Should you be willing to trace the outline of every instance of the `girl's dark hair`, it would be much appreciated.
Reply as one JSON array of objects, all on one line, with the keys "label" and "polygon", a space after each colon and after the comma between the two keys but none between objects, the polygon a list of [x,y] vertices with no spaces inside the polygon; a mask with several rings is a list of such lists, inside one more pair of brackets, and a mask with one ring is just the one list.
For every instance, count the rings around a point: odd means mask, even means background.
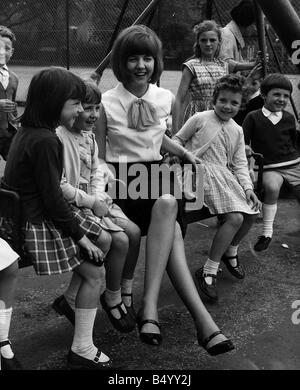
[{"label": "girl's dark hair", "polygon": [[200,35],[204,32],[212,31],[216,32],[219,40],[219,47],[215,53],[215,57],[218,57],[221,39],[221,27],[213,20],[204,20],[204,21],[198,24],[193,27],[193,31],[196,35],[195,42],[193,46],[193,50],[195,57],[200,58],[201,58],[201,49],[199,43],[199,39]]},{"label": "girl's dark hair", "polygon": [[215,86],[213,94],[212,99],[213,104],[216,104],[217,99],[221,91],[225,90],[229,90],[235,93],[241,93],[242,97],[245,91],[244,87],[245,85],[245,78],[242,76],[235,75],[231,74],[227,74],[229,75],[224,76],[219,80]]},{"label": "girl's dark hair", "polygon": [[75,99],[84,100],[86,88],[83,80],[66,69],[59,67],[49,67],[37,73],[32,79],[29,86],[26,102],[25,109],[21,119],[21,124],[24,126],[37,127],[44,127],[54,129],[59,125],[59,121],[62,109],[65,103],[69,99]]},{"label": "girl's dark hair", "polygon": [[238,25],[244,27],[248,27],[252,24],[254,23],[255,19],[254,11],[252,1],[250,0],[242,0],[239,4],[232,9],[230,13],[232,18],[236,23]]},{"label": "girl's dark hair", "polygon": [[288,78],[283,75],[279,73],[275,73],[267,76],[266,77],[262,82],[260,88],[262,95],[267,95],[270,90],[274,88],[278,88],[282,89],[287,90],[292,94],[293,88],[292,84]]},{"label": "girl's dark hair", "polygon": [[127,60],[131,55],[142,54],[153,56],[155,64],[153,73],[149,82],[152,83],[156,83],[161,75],[163,68],[162,43],[155,32],[146,26],[142,25],[135,25],[125,29],[119,34],[114,43],[111,55],[111,63],[114,74],[119,81],[124,83],[130,78],[127,69]]},{"label": "girl's dark hair", "polygon": [[95,82],[91,80],[87,80],[86,82],[85,80],[86,92],[85,97],[82,101],[82,103],[89,104],[100,104],[101,102],[101,92],[99,88]]}]

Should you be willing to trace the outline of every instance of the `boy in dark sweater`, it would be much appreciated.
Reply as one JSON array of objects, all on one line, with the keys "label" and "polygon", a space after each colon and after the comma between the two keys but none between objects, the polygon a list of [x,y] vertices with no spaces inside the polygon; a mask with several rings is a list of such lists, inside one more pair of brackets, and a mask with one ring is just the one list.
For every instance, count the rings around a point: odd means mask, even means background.
[{"label": "boy in dark sweater", "polygon": [[247,152],[253,150],[254,152],[263,154],[264,158],[263,188],[264,196],[262,209],[263,217],[263,231],[254,247],[255,251],[262,251],[267,249],[271,241],[273,232],[273,224],[277,210],[277,202],[282,184],[285,182],[291,187],[299,203],[300,203],[300,156],[296,146],[296,139],[297,133],[295,119],[291,114],[284,110],[288,102],[292,92],[292,84],[286,77],[280,74],[271,74],[265,78],[261,85],[261,93],[264,100],[264,106],[260,109],[250,112],[246,117],[243,123],[243,127]]},{"label": "boy in dark sweater", "polygon": [[8,69],[7,64],[13,54],[13,45],[16,40],[15,36],[11,30],[5,26],[0,26],[0,156],[6,160],[9,148],[16,131],[15,127],[17,114],[17,107],[15,102],[18,83],[18,78],[15,73]]}]

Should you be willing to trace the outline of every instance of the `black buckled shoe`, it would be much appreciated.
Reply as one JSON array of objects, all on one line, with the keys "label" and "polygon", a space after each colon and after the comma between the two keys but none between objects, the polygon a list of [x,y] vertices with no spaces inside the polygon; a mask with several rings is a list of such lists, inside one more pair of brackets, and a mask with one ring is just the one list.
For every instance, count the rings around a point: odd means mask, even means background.
[{"label": "black buckled shoe", "polygon": [[261,235],[263,236],[259,236],[258,239],[257,243],[254,246],[254,250],[258,252],[266,250],[269,246],[270,243],[272,239],[272,237],[268,237]]},{"label": "black buckled shoe", "polygon": [[[204,273],[203,267],[202,267],[196,271],[195,274],[196,279],[198,282],[201,291],[211,300],[216,302],[218,299],[216,284],[216,276],[217,275]],[[206,277],[211,277],[212,279],[212,284],[210,285],[206,283],[205,278]]]},{"label": "black buckled shoe", "polygon": [[149,323],[153,324],[158,327],[159,331],[161,327],[160,325],[156,320],[148,319],[142,320],[142,311],[140,310],[137,316],[137,325],[138,323],[139,334],[141,341],[147,344],[157,346],[161,345],[162,341],[162,337],[160,333],[141,332],[141,328],[146,324]]},{"label": "black buckled shoe", "polygon": [[[223,255],[221,259],[223,261],[227,268],[230,273],[235,277],[239,279],[244,279],[245,277],[245,273],[241,265],[240,266],[238,255],[234,256],[229,256]],[[232,266],[230,262],[231,259],[236,259],[237,266]]]},{"label": "black buckled shoe", "polygon": [[72,325],[75,325],[75,313],[74,311],[68,303],[63,294],[57,298],[55,300],[52,305],[52,307],[58,314],[62,316],[63,315],[70,321]]},{"label": "black buckled shoe", "polygon": [[[101,295],[100,300],[101,304],[103,308],[107,314],[110,321],[114,327],[114,328],[123,333],[128,333],[134,330],[136,323],[135,321],[129,313],[129,311],[125,312],[122,306],[123,304],[127,310],[125,305],[122,301],[118,304],[112,307],[109,307],[106,302],[105,297],[105,292]],[[120,318],[116,318],[112,313],[113,309],[118,310],[118,311],[120,315]]]},{"label": "black buckled shoe", "polygon": [[125,305],[125,302],[124,304],[126,308],[126,310],[131,316],[134,320],[135,321],[136,321],[136,317],[137,317],[133,304],[133,294],[131,293],[122,293],[121,296],[124,297],[122,296],[130,297],[131,299],[131,305],[129,306]]},{"label": "black buckled shoe", "polygon": [[[13,358],[9,359],[3,357],[0,352],[1,365],[0,366],[2,370],[23,370],[23,368],[21,364],[15,356]],[[6,345],[11,345],[11,341],[8,340],[0,342],[0,348]]]},{"label": "black buckled shoe", "polygon": [[99,349],[94,359],[93,360],[87,359],[75,353],[71,350],[70,349],[67,359],[68,365],[70,369],[77,370],[111,370],[113,369],[112,365],[112,361],[110,360],[106,362],[101,362],[99,361],[101,353]]},{"label": "black buckled shoe", "polygon": [[223,333],[220,330],[215,332],[205,339],[205,340],[201,341],[200,335],[198,333],[198,341],[199,345],[203,347],[211,356],[215,356],[221,354],[226,353],[234,349],[235,348],[231,340],[228,339],[220,342],[208,348],[207,347],[208,343],[214,338],[219,335]]}]

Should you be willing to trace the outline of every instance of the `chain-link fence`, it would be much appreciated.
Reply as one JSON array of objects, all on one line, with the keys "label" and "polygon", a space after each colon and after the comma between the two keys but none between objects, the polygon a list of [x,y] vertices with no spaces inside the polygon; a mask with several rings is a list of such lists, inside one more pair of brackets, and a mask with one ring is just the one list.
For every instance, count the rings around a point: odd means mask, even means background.
[{"label": "chain-link fence", "polygon": [[[87,77],[98,66],[109,51],[117,32],[133,23],[150,4],[152,0],[29,0],[17,1],[1,0],[0,7],[0,24],[7,25],[14,31],[17,38],[14,55],[11,60],[10,66],[14,67],[23,83],[28,85],[32,75],[38,68],[53,65],[57,65],[69,68],[80,75]],[[230,11],[241,0],[215,0],[209,2],[205,0],[160,0],[154,14],[150,12],[143,22],[149,24],[156,31],[163,41],[165,70],[180,70],[183,61],[192,55],[192,49],[194,41],[192,29],[195,24],[207,18],[208,14],[208,3],[212,4],[211,17],[223,26],[230,20]],[[283,73],[289,74],[298,73],[298,69],[291,62],[285,49],[271,27],[267,25],[269,39],[267,43],[270,57],[270,71],[279,71],[278,66],[274,57],[273,50]],[[257,36],[254,28],[246,37],[246,46],[244,52],[244,59],[250,59],[257,52]],[[110,69],[106,69],[101,80],[100,86],[103,91],[115,85],[115,80]],[[300,14],[300,0],[290,0],[296,10]],[[21,100],[26,99],[21,90],[19,94]]]}]

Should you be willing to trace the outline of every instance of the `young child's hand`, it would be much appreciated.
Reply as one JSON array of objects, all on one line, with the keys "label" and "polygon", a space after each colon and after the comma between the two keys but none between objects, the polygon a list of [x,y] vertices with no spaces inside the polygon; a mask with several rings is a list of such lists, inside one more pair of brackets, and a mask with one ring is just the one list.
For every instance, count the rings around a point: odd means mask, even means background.
[{"label": "young child's hand", "polygon": [[92,210],[96,216],[101,217],[105,216],[108,213],[109,207],[106,202],[102,200],[96,199],[92,208]]},{"label": "young child's hand", "polygon": [[15,112],[16,108],[16,103],[8,99],[0,99],[0,111],[10,113]]},{"label": "young child's hand", "polygon": [[185,161],[190,162],[196,169],[196,165],[198,164],[201,164],[202,162],[203,161],[190,152],[186,151],[183,158]]},{"label": "young child's hand", "polygon": [[94,260],[96,263],[101,262],[102,262],[104,255],[102,251],[102,250],[92,243],[86,235],[84,235],[78,242],[78,244],[86,250],[91,260]]},{"label": "young child's hand", "polygon": [[248,204],[252,204],[252,209],[254,209],[256,211],[260,211],[261,209],[261,203],[257,197],[252,189],[247,189],[245,193],[246,195],[246,199]]}]

